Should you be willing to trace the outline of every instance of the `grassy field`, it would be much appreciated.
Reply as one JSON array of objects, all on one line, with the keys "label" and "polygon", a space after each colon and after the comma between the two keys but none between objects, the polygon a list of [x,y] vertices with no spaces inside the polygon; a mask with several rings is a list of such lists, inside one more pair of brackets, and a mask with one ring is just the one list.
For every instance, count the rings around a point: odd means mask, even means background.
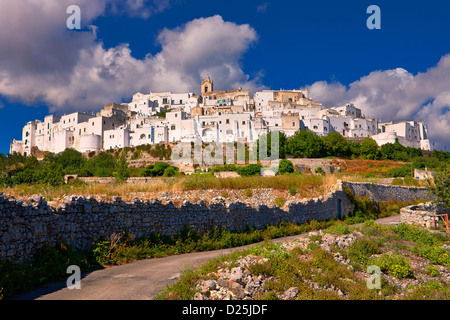
[{"label": "grassy field", "polygon": [[284,176],[268,177],[255,176],[234,178],[217,178],[212,175],[198,175],[185,176],[174,179],[168,179],[162,178],[155,182],[138,184],[117,183],[113,184],[86,183],[79,180],[75,180],[65,185],[54,186],[45,184],[25,185],[19,185],[12,187],[0,188],[0,191],[18,197],[26,197],[36,194],[40,194],[49,201],[69,195],[101,195],[105,197],[121,196],[124,201],[131,201],[136,194],[143,196],[150,196],[156,193],[170,191],[215,190],[221,190],[234,189],[236,190],[270,188],[280,190],[286,190],[295,191],[299,196],[308,197],[315,197],[319,195],[323,195],[337,180],[337,176],[333,175],[308,175],[292,174]]}]

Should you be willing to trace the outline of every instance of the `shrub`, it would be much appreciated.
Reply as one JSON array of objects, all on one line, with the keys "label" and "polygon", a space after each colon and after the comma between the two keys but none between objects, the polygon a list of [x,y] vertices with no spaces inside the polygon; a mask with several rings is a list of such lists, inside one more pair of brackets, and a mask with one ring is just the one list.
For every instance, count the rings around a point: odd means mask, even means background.
[{"label": "shrub", "polygon": [[315,169],[315,173],[318,174],[325,175],[325,171],[320,167],[318,167]]},{"label": "shrub", "polygon": [[278,172],[279,174],[292,173],[294,172],[294,167],[291,161],[286,159],[282,159],[279,164],[279,168]]},{"label": "shrub", "polygon": [[171,166],[167,167],[164,171],[163,176],[166,177],[172,177],[176,175],[177,171],[174,166]]},{"label": "shrub", "polygon": [[297,192],[297,189],[295,185],[289,185],[288,188],[289,193],[291,196],[295,196]]},{"label": "shrub", "polygon": [[371,255],[381,253],[378,243],[374,240],[366,238],[361,238],[352,244],[348,249],[348,256],[351,260],[362,264],[366,264],[369,259]]},{"label": "shrub", "polygon": [[393,276],[399,279],[406,278],[413,278],[414,274],[409,262],[406,258],[397,255],[383,254],[383,255],[371,261],[371,264],[376,265],[380,268],[381,271],[387,271]]},{"label": "shrub", "polygon": [[433,277],[437,277],[441,275],[440,274],[439,270],[436,266],[430,265],[429,265],[425,268],[424,273],[429,275]]},{"label": "shrub", "polygon": [[259,164],[250,164],[246,166],[238,167],[237,172],[242,176],[248,176],[259,175],[261,171],[262,165],[258,163]]},{"label": "shrub", "polygon": [[278,197],[274,199],[274,201],[275,205],[279,207],[283,207],[283,206],[285,203],[286,199],[282,197]]},{"label": "shrub", "polygon": [[253,195],[253,191],[250,189],[245,189],[244,192],[244,196],[248,197],[252,197]]},{"label": "shrub", "polygon": [[392,182],[392,185],[403,185],[404,183],[403,179],[398,177],[396,178],[394,178]]}]

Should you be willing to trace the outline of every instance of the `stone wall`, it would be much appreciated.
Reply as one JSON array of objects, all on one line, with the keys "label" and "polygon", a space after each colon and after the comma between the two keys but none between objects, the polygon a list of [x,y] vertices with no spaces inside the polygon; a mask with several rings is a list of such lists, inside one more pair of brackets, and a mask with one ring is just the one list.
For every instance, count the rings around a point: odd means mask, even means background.
[{"label": "stone wall", "polygon": [[348,186],[354,195],[361,197],[367,196],[374,201],[379,202],[379,201],[400,200],[405,202],[413,200],[426,199],[431,199],[427,188],[408,187],[402,186],[396,186],[379,184],[367,183],[349,182],[345,182]]},{"label": "stone wall", "polygon": [[[262,228],[267,225],[275,225],[282,221],[301,223],[313,220],[323,220],[343,217],[352,211],[353,207],[343,189],[343,185],[340,181],[323,198],[288,200],[281,208],[267,201],[254,198],[230,201],[221,197],[212,198],[208,203],[201,200],[194,203],[185,200],[178,205],[166,198],[147,200],[136,199],[132,202],[124,202],[118,196],[111,200],[99,200],[92,197],[69,196],[57,205],[51,206],[40,196],[33,196],[25,201],[14,199],[0,193],[0,259],[19,261],[26,261],[30,259],[35,249],[41,247],[45,242],[55,246],[63,240],[77,248],[90,249],[94,239],[107,238],[116,233],[127,231],[138,237],[154,232],[166,235],[175,235],[187,226],[204,232],[216,226],[232,230],[242,230],[248,227]],[[377,200],[401,196],[404,201],[423,195],[423,190],[393,186],[376,186],[365,184],[348,183],[349,187],[358,195],[366,193]],[[273,197],[275,192],[269,189],[257,192],[265,192],[265,199]]]},{"label": "stone wall", "polygon": [[431,205],[425,204],[421,204],[419,205],[414,205],[405,207],[400,210],[400,218],[401,222],[408,224],[413,224],[421,226],[427,228],[431,228],[438,224],[438,217],[434,216],[435,210]]}]

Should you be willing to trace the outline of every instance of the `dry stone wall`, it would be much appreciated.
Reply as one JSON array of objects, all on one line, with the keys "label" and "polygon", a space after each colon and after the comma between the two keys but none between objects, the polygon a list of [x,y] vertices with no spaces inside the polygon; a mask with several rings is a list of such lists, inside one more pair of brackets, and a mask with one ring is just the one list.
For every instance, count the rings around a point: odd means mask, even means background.
[{"label": "dry stone wall", "polygon": [[422,199],[429,199],[431,197],[427,188],[410,187],[386,185],[382,184],[367,183],[349,182],[345,182],[355,196],[362,197],[366,196],[376,202],[383,201],[395,200],[402,201],[408,201]]},{"label": "dry stone wall", "polygon": [[[100,200],[90,197],[69,196],[56,206],[50,206],[45,199],[37,195],[23,201],[0,194],[0,259],[23,262],[31,259],[34,251],[45,244],[56,245],[63,241],[77,248],[90,250],[94,239],[107,238],[114,234],[126,231],[137,237],[154,233],[160,233],[166,235],[175,235],[187,226],[203,232],[217,226],[232,230],[242,230],[248,227],[262,228],[267,225],[275,225],[283,221],[295,223],[301,223],[313,220],[324,220],[342,217],[354,210],[343,189],[343,185],[340,181],[326,196],[313,199],[306,199],[293,203],[287,203],[281,208],[275,205],[238,201],[228,201],[220,196],[207,203],[201,200],[193,204],[186,200],[176,206],[172,201],[165,199],[144,200],[136,199],[132,202],[125,202],[119,197],[115,197],[112,201]],[[384,189],[391,190],[390,194],[397,194],[409,199],[418,196],[417,190],[409,188],[398,192],[399,187],[381,186],[371,190],[371,195],[378,199],[377,191],[384,194]],[[361,193],[365,186],[348,183],[349,187]]]}]

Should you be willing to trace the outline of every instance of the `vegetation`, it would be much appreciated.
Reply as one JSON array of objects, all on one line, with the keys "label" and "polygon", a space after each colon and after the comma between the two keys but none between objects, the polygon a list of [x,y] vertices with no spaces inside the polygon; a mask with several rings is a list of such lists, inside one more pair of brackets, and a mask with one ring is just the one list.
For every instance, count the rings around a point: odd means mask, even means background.
[{"label": "vegetation", "polygon": [[[442,280],[437,261],[421,255],[414,249],[418,244],[432,246],[436,251],[441,246],[450,242],[449,237],[427,231],[416,226],[401,224],[394,226],[385,226],[374,223],[373,220],[368,220],[359,227],[351,227],[337,223],[324,230],[323,233],[344,234],[359,232],[357,239],[348,247],[332,247],[330,252],[320,248],[324,235],[318,234],[309,237],[309,245],[305,247],[298,246],[289,251],[280,244],[267,243],[250,247],[210,261],[196,270],[189,270],[182,274],[181,279],[173,285],[168,286],[156,299],[192,299],[198,290],[194,285],[200,280],[211,279],[211,275],[219,268],[232,268],[237,260],[248,255],[265,258],[264,262],[248,265],[248,272],[255,276],[274,277],[265,283],[264,288],[266,293],[255,298],[259,300],[279,299],[279,295],[293,287],[299,288],[296,300],[333,300],[347,298],[353,300],[389,300],[393,299],[420,300],[447,300],[450,296],[450,284],[446,281]],[[360,272],[373,265],[379,266],[381,273],[381,288],[370,290]],[[333,257],[338,254],[349,261],[344,264],[339,262]],[[419,256],[428,259],[428,263],[417,260]],[[421,275],[428,275],[428,278],[417,277]],[[448,261],[439,261],[443,265]],[[335,290],[326,290],[331,287]]]},{"label": "vegetation", "polygon": [[429,187],[430,192],[435,196],[434,202],[441,208],[450,208],[450,171],[446,169],[442,171],[437,171],[433,179],[433,183]]}]

